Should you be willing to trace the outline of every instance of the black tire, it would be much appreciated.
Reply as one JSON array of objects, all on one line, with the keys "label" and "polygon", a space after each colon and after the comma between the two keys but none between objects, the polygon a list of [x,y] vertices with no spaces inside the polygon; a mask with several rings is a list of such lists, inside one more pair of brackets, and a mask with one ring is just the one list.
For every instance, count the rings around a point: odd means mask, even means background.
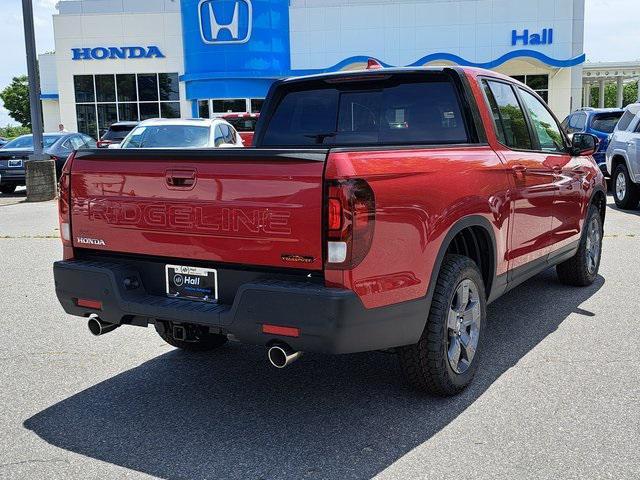
[{"label": "black tire", "polygon": [[0,192],[3,194],[10,194],[14,193],[17,187],[17,185],[9,184],[4,185],[0,186]]},{"label": "black tire", "polygon": [[[621,163],[614,169],[614,173],[611,180],[611,186],[615,202],[618,207],[622,209],[636,209],[640,200],[640,188],[632,180],[625,164]],[[622,191],[619,187],[619,180],[623,180],[625,188]]]},{"label": "black tire", "polygon": [[[467,257],[456,255],[447,255],[444,259],[437,281],[425,328],[417,344],[402,347],[398,349],[400,365],[409,383],[419,391],[441,396],[449,396],[459,393],[470,383],[478,367],[482,349],[483,337],[482,333],[486,319],[486,299],[484,283],[477,265]],[[475,352],[464,371],[455,371],[449,358],[449,351],[456,335],[455,331],[449,328],[449,310],[459,302],[458,289],[469,280],[476,290],[475,294],[478,310],[474,310],[479,316]]]},{"label": "black tire", "polygon": [[[597,277],[601,258],[603,233],[603,229],[602,220],[597,208],[593,205],[590,205],[583,229],[583,233],[577,253],[571,258],[557,265],[556,269],[559,280],[565,284],[575,286],[588,286],[592,284]],[[595,242],[597,244],[595,252],[592,248]],[[596,234],[597,238],[593,238],[592,234]],[[595,231],[590,230],[594,227]]]},{"label": "black tire", "polygon": [[190,340],[181,340],[177,339],[166,329],[157,329],[157,332],[162,339],[170,345],[188,352],[202,352],[216,349],[222,346],[227,342],[227,338],[225,335],[213,334],[202,331],[195,332]]}]

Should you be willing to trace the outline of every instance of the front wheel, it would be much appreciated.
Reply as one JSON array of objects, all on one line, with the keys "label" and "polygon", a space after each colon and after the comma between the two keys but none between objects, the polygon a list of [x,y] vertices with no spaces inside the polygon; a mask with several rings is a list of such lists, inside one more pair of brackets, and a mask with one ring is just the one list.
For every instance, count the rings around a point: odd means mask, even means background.
[{"label": "front wheel", "polygon": [[589,208],[586,220],[584,226],[584,231],[576,254],[571,258],[556,266],[556,271],[561,282],[568,285],[579,286],[587,286],[592,284],[597,277],[601,258],[603,235],[603,230],[602,219],[598,210],[595,206],[591,205]]},{"label": "front wheel", "polygon": [[486,322],[486,300],[484,284],[478,267],[470,258],[458,255],[447,255],[444,260],[437,281],[426,325],[421,337],[417,344],[401,347],[398,351],[401,367],[410,384],[421,391],[442,396],[451,396],[463,390],[471,381],[477,369],[481,350],[482,331]]},{"label": "front wheel", "polygon": [[633,209],[637,208],[640,198],[640,190],[636,184],[632,180],[626,165],[621,163],[615,168],[612,180],[612,186],[615,203],[619,208],[626,209]]}]

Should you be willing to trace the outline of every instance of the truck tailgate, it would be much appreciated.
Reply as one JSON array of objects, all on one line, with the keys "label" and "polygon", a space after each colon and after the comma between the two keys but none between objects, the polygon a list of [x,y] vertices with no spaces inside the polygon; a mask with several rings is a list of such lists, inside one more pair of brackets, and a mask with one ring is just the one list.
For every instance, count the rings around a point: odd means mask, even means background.
[{"label": "truck tailgate", "polygon": [[237,149],[212,150],[111,150],[78,152],[72,164],[71,179],[71,224],[74,247],[106,251],[215,262],[318,270],[322,269],[322,231],[323,173],[327,150]]}]

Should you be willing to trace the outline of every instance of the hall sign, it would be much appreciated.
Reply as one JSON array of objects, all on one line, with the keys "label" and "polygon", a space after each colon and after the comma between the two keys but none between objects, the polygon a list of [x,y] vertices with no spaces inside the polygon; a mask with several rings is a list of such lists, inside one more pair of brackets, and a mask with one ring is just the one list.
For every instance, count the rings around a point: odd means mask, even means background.
[{"label": "hall sign", "polygon": [[525,46],[531,45],[535,46],[538,45],[549,45],[553,43],[553,28],[545,28],[540,32],[531,32],[527,29],[524,29],[521,33],[517,30],[512,30],[511,41],[512,46],[516,46],[520,43]]},{"label": "hall sign", "polygon": [[145,47],[139,46],[128,46],[124,47],[106,47],[84,48],[71,48],[72,60],[96,60],[119,59],[138,59],[165,58],[165,56],[157,46],[149,46]]}]

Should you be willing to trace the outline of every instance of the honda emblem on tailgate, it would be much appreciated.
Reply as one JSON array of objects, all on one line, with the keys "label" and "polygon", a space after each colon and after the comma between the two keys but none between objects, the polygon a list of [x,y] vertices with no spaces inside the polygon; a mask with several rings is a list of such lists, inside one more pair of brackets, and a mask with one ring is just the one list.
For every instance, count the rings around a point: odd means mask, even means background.
[{"label": "honda emblem on tailgate", "polygon": [[204,44],[221,44],[244,43],[248,42],[251,36],[252,30],[252,20],[253,10],[251,0],[200,0],[198,7],[198,11],[201,37]]},{"label": "honda emblem on tailgate", "polygon": [[77,237],[78,238],[76,240],[78,244],[81,244],[99,246],[106,246],[105,241],[101,239],[96,239],[84,237]]}]

